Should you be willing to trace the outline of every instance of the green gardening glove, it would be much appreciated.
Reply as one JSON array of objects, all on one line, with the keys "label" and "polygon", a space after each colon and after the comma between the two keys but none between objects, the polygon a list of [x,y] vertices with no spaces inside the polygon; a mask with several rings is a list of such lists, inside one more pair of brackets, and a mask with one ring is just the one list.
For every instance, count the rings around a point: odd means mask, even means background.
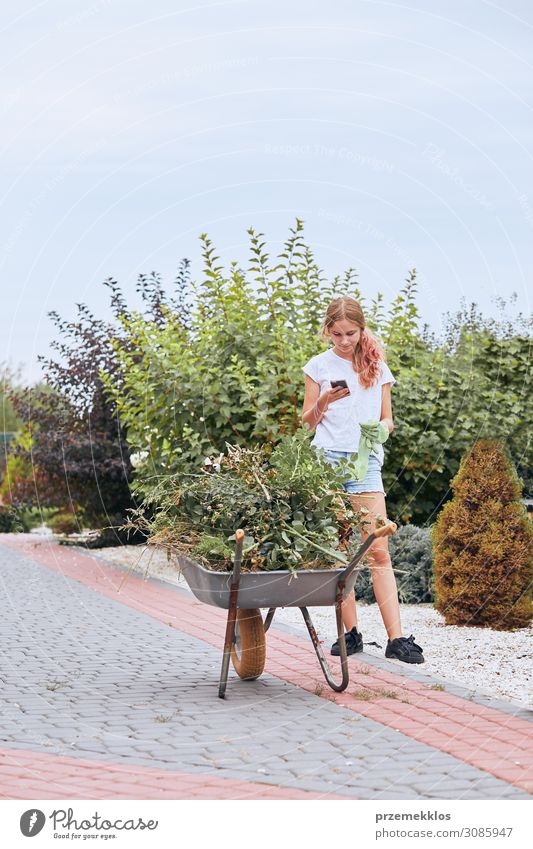
[{"label": "green gardening glove", "polygon": [[366,476],[368,469],[368,465],[370,453],[377,450],[377,445],[385,443],[389,436],[389,432],[385,422],[371,420],[360,425],[361,433],[357,459],[353,467],[355,471],[355,479],[359,481],[363,480]]},{"label": "green gardening glove", "polygon": [[372,444],[370,447],[375,450],[376,445],[385,443],[389,436],[389,431],[385,422],[369,421],[360,425],[361,429],[361,436],[367,440],[367,446],[370,440]]}]

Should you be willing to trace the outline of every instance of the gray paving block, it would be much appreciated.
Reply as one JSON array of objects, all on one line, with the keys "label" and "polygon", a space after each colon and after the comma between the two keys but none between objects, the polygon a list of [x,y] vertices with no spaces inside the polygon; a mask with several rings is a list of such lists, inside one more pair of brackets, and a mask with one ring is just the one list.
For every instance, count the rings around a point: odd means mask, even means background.
[{"label": "gray paving block", "polygon": [[[0,575],[12,604],[3,612],[0,632],[5,634],[5,690],[0,690],[0,730],[14,748],[67,753],[71,756],[185,772],[252,781],[263,781],[320,792],[335,792],[350,798],[428,798],[428,788],[435,784],[444,795],[466,787],[475,798],[522,798],[524,794],[484,772],[369,719],[266,674],[255,682],[242,682],[232,673],[225,702],[216,698],[222,649],[213,647],[46,568],[0,544]],[[28,582],[39,581],[39,603],[32,611],[26,604]],[[390,780],[391,763],[397,775],[416,779],[417,789]],[[46,690],[46,683],[67,681],[55,690]],[[2,729],[3,706],[10,710]],[[208,608],[198,608],[198,615],[209,615]],[[14,710],[15,700],[24,707]]]}]

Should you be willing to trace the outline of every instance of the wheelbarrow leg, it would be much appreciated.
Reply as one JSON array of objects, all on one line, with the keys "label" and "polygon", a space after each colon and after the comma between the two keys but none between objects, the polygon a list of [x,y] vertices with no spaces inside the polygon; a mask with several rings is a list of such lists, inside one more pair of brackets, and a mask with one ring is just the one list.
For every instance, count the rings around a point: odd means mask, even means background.
[{"label": "wheelbarrow leg", "polygon": [[274,616],[276,609],[277,608],[270,608],[268,611],[267,615],[264,622],[264,629],[265,633],[267,632],[270,626]]},{"label": "wheelbarrow leg", "polygon": [[240,581],[240,571],[244,533],[241,529],[236,532],[236,549],[234,565],[231,582],[227,624],[226,628],[222,664],[220,677],[218,694],[220,698],[225,698],[225,694],[227,683],[232,646],[235,638],[235,631],[239,585]]},{"label": "wheelbarrow leg", "polygon": [[395,523],[391,522],[373,532],[360,547],[349,564],[340,575],[337,583],[335,601],[335,608],[340,655],[342,677],[340,683],[336,683],[332,676],[310,617],[307,608],[303,607],[300,608],[325,678],[330,687],[337,692],[343,692],[349,684],[349,674],[344,627],[342,619],[342,608],[347,582],[353,573],[361,559],[376,539],[395,533],[396,527]]},{"label": "wheelbarrow leg", "polygon": [[342,676],[340,683],[337,683],[332,676],[331,671],[323,653],[322,647],[311,619],[308,611],[306,607],[300,608],[314,647],[325,678],[329,686],[336,692],[341,692],[345,690],[349,682],[349,672],[344,629],[341,610],[342,598],[342,594],[337,599],[335,607],[340,654]]},{"label": "wheelbarrow leg", "polygon": [[223,655],[218,694],[221,699],[225,698],[225,694],[227,683],[232,646],[235,638],[235,629],[237,610],[238,584],[234,589],[232,584],[230,591],[230,598],[225,636]]}]

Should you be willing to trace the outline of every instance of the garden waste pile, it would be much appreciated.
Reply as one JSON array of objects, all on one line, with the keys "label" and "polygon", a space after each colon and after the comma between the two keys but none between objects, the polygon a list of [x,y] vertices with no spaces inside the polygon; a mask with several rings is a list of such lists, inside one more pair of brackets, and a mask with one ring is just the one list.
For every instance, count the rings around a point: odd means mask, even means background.
[{"label": "garden waste pile", "polygon": [[285,435],[275,447],[267,443],[250,449],[226,444],[226,452],[217,459],[208,458],[196,474],[176,475],[160,478],[145,496],[145,505],[153,509],[153,518],[149,520],[139,514],[132,520],[147,533],[150,543],[166,548],[169,554],[184,553],[208,568],[223,571],[232,569],[235,546],[235,530],[241,527],[245,532],[242,568],[248,571],[286,569],[325,568],[346,563],[358,543],[353,528],[364,526],[366,509],[355,511],[348,495],[342,490],[342,482],[358,474],[358,455],[354,454],[334,467],[311,444],[311,431],[306,426],[292,435]]}]

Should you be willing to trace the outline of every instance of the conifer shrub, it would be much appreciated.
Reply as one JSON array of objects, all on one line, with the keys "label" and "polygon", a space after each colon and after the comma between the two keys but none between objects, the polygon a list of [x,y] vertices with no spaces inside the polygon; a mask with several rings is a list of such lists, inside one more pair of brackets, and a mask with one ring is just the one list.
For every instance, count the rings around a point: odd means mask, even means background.
[{"label": "conifer shrub", "polygon": [[447,624],[489,626],[499,630],[509,630],[528,626],[532,615],[531,592],[533,569],[531,546],[533,532],[520,499],[521,489],[519,479],[502,444],[494,440],[477,441],[463,459],[458,472],[452,481],[453,498],[442,509],[433,530],[436,607],[444,616]]}]

